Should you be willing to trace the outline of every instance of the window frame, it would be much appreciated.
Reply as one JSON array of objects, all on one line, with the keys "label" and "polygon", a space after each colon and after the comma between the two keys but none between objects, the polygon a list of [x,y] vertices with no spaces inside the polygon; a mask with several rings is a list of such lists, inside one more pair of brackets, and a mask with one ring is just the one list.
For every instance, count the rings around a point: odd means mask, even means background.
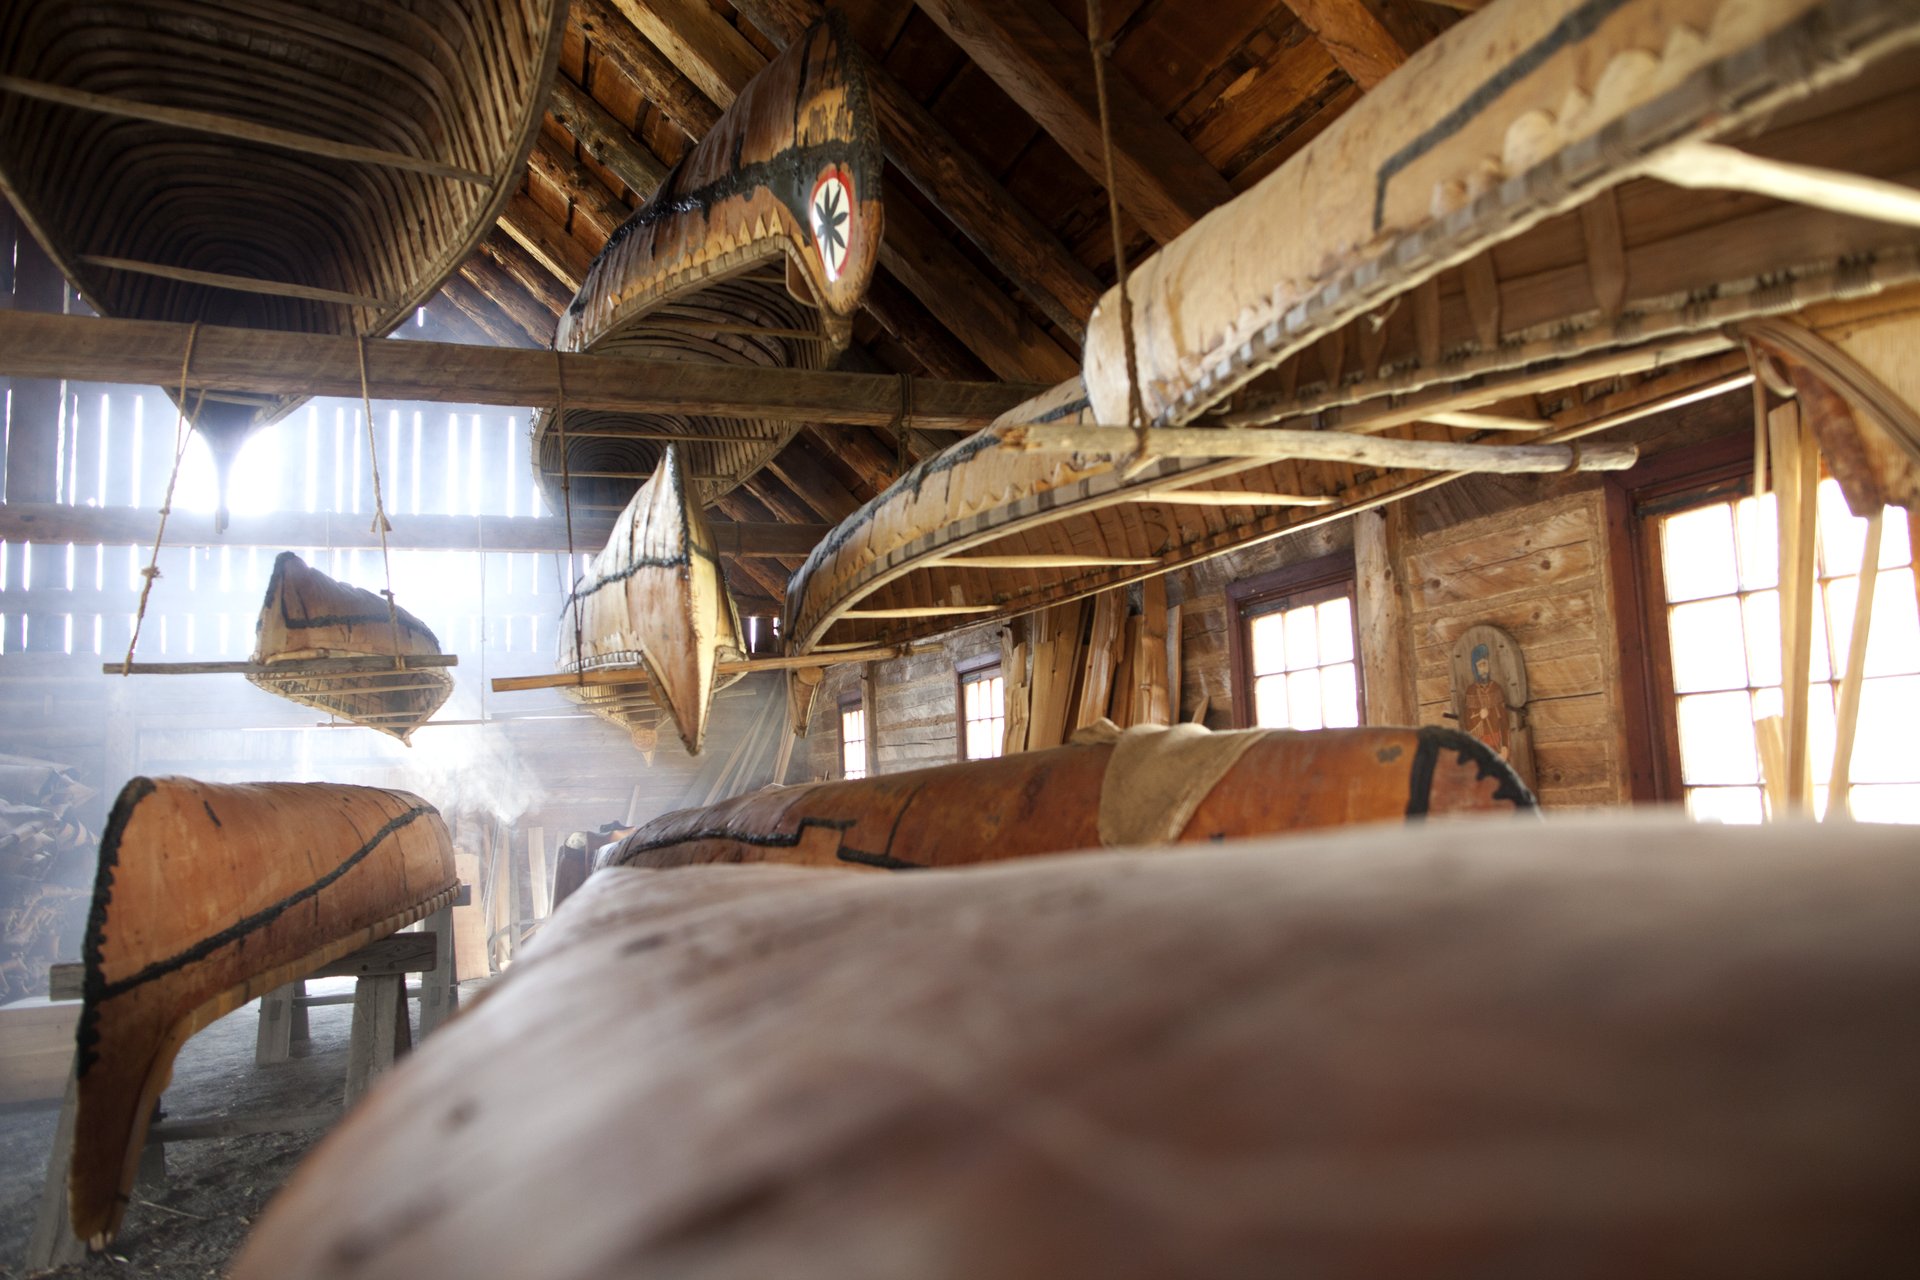
[{"label": "window frame", "polygon": [[[971,757],[967,755],[967,724],[965,690],[967,684],[999,676],[1004,677],[1004,666],[1001,653],[991,651],[954,663],[956,747],[956,762],[965,762],[976,759],[990,759],[999,757]],[[1003,698],[1000,718],[1003,723],[1002,754],[1004,754],[1004,725],[1006,708],[1003,684]]]},{"label": "window frame", "polygon": [[838,756],[840,780],[862,780],[849,777],[846,768],[846,751],[847,747],[846,716],[849,711],[862,712],[864,735],[861,741],[863,769],[862,779],[874,777],[873,729],[872,716],[862,689],[840,696],[836,704],[836,719],[839,749]]},{"label": "window frame", "polygon": [[1355,648],[1354,659],[1358,725],[1367,724],[1364,659],[1360,649],[1356,560],[1349,548],[1227,584],[1226,593],[1229,617],[1228,642],[1233,724],[1242,729],[1255,727],[1250,624],[1254,618],[1290,607],[1319,603],[1343,594],[1350,600]]},{"label": "window frame", "polygon": [[1624,473],[1609,476],[1605,484],[1617,639],[1619,646],[1631,800],[1635,803],[1685,804],[1685,788],[1681,777],[1677,701],[1672,679],[1665,578],[1657,520],[1683,511],[1752,496],[1753,438],[1731,435],[1658,456]]}]

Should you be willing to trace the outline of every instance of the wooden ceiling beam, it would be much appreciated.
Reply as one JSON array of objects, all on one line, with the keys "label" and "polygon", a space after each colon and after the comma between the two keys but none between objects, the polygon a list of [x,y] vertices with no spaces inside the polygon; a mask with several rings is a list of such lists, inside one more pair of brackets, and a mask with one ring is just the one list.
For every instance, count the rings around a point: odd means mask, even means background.
[{"label": "wooden ceiling beam", "polygon": [[651,153],[644,148],[616,145],[619,141],[631,137],[631,132],[589,94],[562,74],[556,74],[554,90],[548,108],[555,120],[642,201],[650,197],[665,177],[666,167]]},{"label": "wooden ceiling beam", "polygon": [[[1019,0],[915,0],[918,4],[1019,106],[1025,109],[1103,188],[1107,182],[1102,133],[1087,39],[1050,5]],[[1161,244],[1174,239],[1208,211],[1232,198],[1230,184],[1116,71],[1107,77],[1116,183],[1122,208]]]},{"label": "wooden ceiling beam", "polygon": [[870,284],[864,304],[870,315],[927,373],[935,377],[957,380],[984,380],[992,374],[970,350],[937,321],[909,290],[889,273],[878,273]]},{"label": "wooden ceiling beam", "polygon": [[585,246],[548,214],[522,189],[510,198],[498,225],[564,284],[570,296],[579,289],[590,267],[592,258]]},{"label": "wooden ceiling beam", "polygon": [[549,329],[572,300],[562,283],[523,247],[497,227],[479,244],[478,253],[491,261],[524,290],[546,315]]},{"label": "wooden ceiling beam", "polygon": [[767,469],[828,523],[839,524],[862,505],[861,500],[850,491],[821,463],[808,452],[801,439],[795,439],[767,464]]},{"label": "wooden ceiling beam", "polygon": [[1362,89],[1370,90],[1407,60],[1408,52],[1363,0],[1284,0],[1287,5],[1320,42],[1337,63]]},{"label": "wooden ceiling beam", "polygon": [[[381,542],[364,515],[288,512],[259,516],[231,516],[224,532],[215,532],[212,515],[175,511],[168,522],[169,539],[181,546],[288,547],[327,546],[342,549],[376,549]],[[561,517],[413,515],[395,516],[386,541],[395,549],[564,552],[567,548],[565,522]],[[0,503],[0,541],[105,545],[147,545],[153,538],[154,511],[134,508],[93,508],[53,504]],[[824,523],[733,522],[710,521],[719,553],[742,558],[804,557],[830,528]],[[612,530],[613,520],[576,513],[573,524],[576,547],[602,546]]]},{"label": "wooden ceiling beam", "polygon": [[577,235],[584,228],[592,238],[589,248],[597,252],[608,238],[630,217],[633,209],[563,146],[549,135],[542,133],[529,156],[529,172],[568,197],[572,210],[572,228]]},{"label": "wooden ceiling beam", "polygon": [[592,40],[597,51],[637,86],[642,96],[688,137],[697,139],[709,131],[720,115],[720,109],[660,51],[611,0],[572,0],[571,19]]},{"label": "wooden ceiling beam", "polygon": [[[511,346],[551,346],[554,334],[554,317],[486,255],[476,253],[463,262],[457,277],[470,287],[498,313],[511,328],[507,333],[511,340],[500,343]],[[498,321],[491,325],[481,324],[491,334],[501,327]],[[480,315],[472,315],[477,323],[482,323]]]},{"label": "wooden ceiling beam", "polygon": [[[560,355],[550,351],[515,351],[409,340],[378,340],[365,344],[369,386],[375,398],[521,406],[553,402],[563,371],[569,404],[579,408],[888,426],[897,412],[901,388],[897,377],[863,373],[707,364],[616,355]],[[0,376],[76,379],[96,382],[177,385],[190,325],[0,310]],[[359,396],[358,340],[350,337],[201,325],[193,338],[191,382],[232,390],[310,396]],[[1039,384],[924,381],[914,383],[915,421],[924,428],[973,430],[1047,388]]]},{"label": "wooden ceiling beam", "polygon": [[621,14],[713,103],[723,110],[766,61],[765,57],[705,0],[612,0]]},{"label": "wooden ceiling beam", "polygon": [[887,229],[880,248],[880,262],[997,375],[1009,379],[1056,383],[1079,373],[1079,363],[1003,293],[987,284],[964,258],[911,202],[895,194],[885,197]]},{"label": "wooden ceiling beam", "polygon": [[[874,49],[869,51],[868,79],[886,153],[902,173],[964,233],[1007,278],[1076,343],[1084,342],[1086,321],[1103,290],[1097,278],[1072,255],[1071,251],[1020,202],[878,62]],[[825,15],[825,7],[817,0],[739,0],[735,7],[772,41],[785,48]]]}]

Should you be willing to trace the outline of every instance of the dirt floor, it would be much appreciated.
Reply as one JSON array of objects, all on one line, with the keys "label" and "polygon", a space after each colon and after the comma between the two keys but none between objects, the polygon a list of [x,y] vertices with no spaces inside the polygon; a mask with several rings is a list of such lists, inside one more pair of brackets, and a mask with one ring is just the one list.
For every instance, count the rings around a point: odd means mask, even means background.
[{"label": "dirt floor", "polygon": [[[31,1273],[22,1264],[38,1204],[56,1110],[0,1114],[0,1277],[210,1277],[220,1275],[269,1199],[324,1130],[179,1143],[168,1147],[165,1187],[138,1186],[123,1228],[105,1255],[95,1255],[82,1264]],[[311,1048],[305,1057],[258,1069],[253,1060],[258,1005],[249,1004],[193,1037],[180,1053],[162,1107],[173,1118],[303,1111],[339,1103],[344,1084],[351,1017],[350,1005],[310,1009]],[[336,989],[332,981],[309,984],[313,993]],[[351,980],[340,980],[338,990],[351,991]]]}]

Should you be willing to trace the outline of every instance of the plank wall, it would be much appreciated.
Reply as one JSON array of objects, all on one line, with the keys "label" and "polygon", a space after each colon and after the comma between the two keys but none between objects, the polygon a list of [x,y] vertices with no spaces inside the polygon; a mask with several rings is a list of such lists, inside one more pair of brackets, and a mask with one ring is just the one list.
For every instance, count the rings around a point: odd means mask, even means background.
[{"label": "plank wall", "polygon": [[1414,634],[1416,694],[1422,724],[1451,724],[1448,655],[1454,640],[1471,625],[1490,622],[1512,633],[1526,660],[1538,793],[1549,808],[1628,803],[1624,718],[1612,602],[1604,496],[1597,488],[1581,492],[1470,521],[1415,539],[1408,555],[1409,614]]}]

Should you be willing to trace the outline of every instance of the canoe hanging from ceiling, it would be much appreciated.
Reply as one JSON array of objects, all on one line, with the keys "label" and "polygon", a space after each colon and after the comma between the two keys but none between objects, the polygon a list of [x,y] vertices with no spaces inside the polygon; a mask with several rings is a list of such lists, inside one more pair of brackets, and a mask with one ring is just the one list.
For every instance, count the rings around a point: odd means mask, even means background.
[{"label": "canoe hanging from ceiling", "polygon": [[[494,224],[519,177],[546,103],[568,9],[563,0],[415,0],[405,5],[358,0],[102,0],[9,0],[0,7],[0,187],[88,304],[102,315],[336,335],[384,336],[430,298]],[[285,414],[299,399],[190,384],[187,407],[212,449],[222,484],[247,433]]]},{"label": "canoe hanging from ceiling", "polygon": [[783,634],[797,653],[907,641],[1044,607],[1380,505],[1479,469],[1549,471],[1624,465],[1631,454],[1562,443],[1736,384],[1747,369],[1731,324],[1920,280],[1920,130],[1920,9],[1865,0],[1496,0],[1424,48],[1279,169],[1138,266],[1129,284],[1145,413],[1153,428],[1190,431],[1135,463],[1126,374],[1115,293],[1105,297],[1090,322],[1084,373],[912,471],[832,532],[793,578]]},{"label": "canoe hanging from ceiling", "polygon": [[560,685],[562,692],[588,710],[634,734],[636,748],[650,753],[659,709],[672,720],[690,754],[700,754],[713,695],[722,682],[717,677],[717,662],[745,656],[738,614],[708,525],[681,462],[680,445],[667,446],[654,473],[633,495],[602,550],[594,556],[575,583],[558,625],[558,670],[567,673],[615,668],[633,668],[636,680],[630,685]]},{"label": "canoe hanging from ceiling", "polygon": [[[438,639],[418,618],[370,591],[343,583],[313,568],[290,550],[277,556],[257,624],[253,664],[288,667],[287,674],[249,673],[249,682],[279,696],[398,738],[403,743],[446,702],[454,689],[451,674],[442,668],[404,668],[406,658],[441,655]],[[354,672],[312,670],[314,660],[355,659],[396,659],[402,662]]]},{"label": "canoe hanging from ceiling", "polygon": [[448,831],[436,809],[407,792],[323,783],[214,784],[184,778],[132,779],[116,799],[103,836],[83,952],[84,980],[76,1062],[77,1102],[69,1192],[70,1222],[81,1239],[112,1237],[124,1213],[155,1103],[168,1082],[175,1054],[190,1035],[245,1003],[450,903],[458,885]]},{"label": "canoe hanging from ceiling", "polygon": [[[557,327],[555,349],[752,366],[818,369],[830,366],[850,342],[852,321],[873,274],[882,230],[879,150],[859,51],[832,14],[757,74],[643,208],[610,238]],[[563,425],[575,509],[618,510],[655,467],[668,440],[679,441],[699,503],[712,503],[766,464],[798,431],[800,422],[685,415],[568,411]],[[562,505],[560,431],[550,410],[537,416],[533,439],[534,468],[553,508]]]},{"label": "canoe hanging from ceiling", "polygon": [[1535,799],[1511,768],[1477,740],[1451,728],[1362,728],[1309,733],[1263,730],[1212,733],[1195,724],[1142,728],[1060,747],[868,778],[769,789],[721,804],[662,815],[603,852],[598,865],[663,868],[708,863],[768,862],[906,870],[1067,853],[1099,847],[1200,843],[1337,826],[1490,812],[1533,813]]},{"label": "canoe hanging from ceiling", "polygon": [[1909,831],[1857,823],[1737,829],[1667,817],[1609,815],[1554,824],[1552,840],[1514,840],[1511,819],[1347,831],[1164,852],[1113,852],[890,877],[771,865],[598,871],[546,924],[520,964],[402,1064],[295,1171],[238,1254],[232,1280],[434,1280],[533,1275],[549,1280],[745,1277],[1382,1277],[1686,1275],[1694,1280],[1798,1280],[1911,1272],[1920,1120],[1920,867]]}]

